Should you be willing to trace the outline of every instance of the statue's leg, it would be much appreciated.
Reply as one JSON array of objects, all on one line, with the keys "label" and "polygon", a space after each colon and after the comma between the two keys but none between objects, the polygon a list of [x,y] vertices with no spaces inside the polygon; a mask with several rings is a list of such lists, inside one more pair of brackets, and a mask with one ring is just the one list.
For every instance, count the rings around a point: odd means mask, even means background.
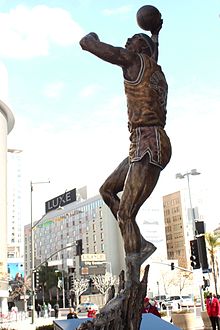
[{"label": "statue's leg", "polygon": [[145,155],[140,161],[131,163],[128,172],[124,187],[123,193],[120,202],[118,214],[119,223],[122,234],[124,241],[125,251],[127,256],[139,253],[140,257],[139,261],[142,263],[154,252],[156,248],[152,243],[148,242],[143,238],[141,234],[138,226],[135,220],[137,214],[139,210],[142,205],[147,199],[151,194],[155,187],[159,177],[160,173],[160,168],[150,163],[148,155]]},{"label": "statue's leg", "polygon": [[129,167],[129,157],[125,158],[113,172],[106,180],[103,184],[100,189],[100,193],[104,201],[108,206],[112,212],[116,220],[117,220],[117,213],[119,208],[120,200],[117,194],[123,190],[124,184],[127,174]]}]

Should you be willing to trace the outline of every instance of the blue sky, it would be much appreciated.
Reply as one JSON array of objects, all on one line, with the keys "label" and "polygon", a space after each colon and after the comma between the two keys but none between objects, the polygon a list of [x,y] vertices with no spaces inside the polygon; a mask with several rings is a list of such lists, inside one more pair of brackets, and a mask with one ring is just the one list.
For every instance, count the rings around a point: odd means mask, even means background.
[{"label": "blue sky", "polygon": [[[90,196],[97,193],[100,185],[106,177],[128,153],[129,139],[128,141],[126,106],[121,69],[102,61],[81,49],[78,42],[85,33],[95,31],[103,41],[123,47],[128,37],[138,32],[144,32],[136,24],[136,11],[147,2],[140,1],[70,0],[33,1],[29,0],[19,1],[0,1],[0,98],[8,104],[14,113],[16,125],[8,137],[8,147],[23,149],[24,183],[27,190],[24,194],[24,203],[29,205],[28,192],[30,180],[37,181],[51,180],[51,184],[36,187],[34,197],[36,218],[44,214],[44,202],[68,190],[86,185]],[[218,143],[219,111],[220,100],[219,89],[219,67],[220,3],[216,0],[158,1],[150,2],[161,11],[164,22],[160,35],[159,63],[165,72],[169,87],[167,124],[166,129],[173,145],[173,156],[167,168],[162,172],[160,180],[149,202],[162,206],[161,196],[184,188],[187,184],[185,180],[176,180],[174,175],[178,172],[184,173],[194,168],[201,172],[200,176],[191,178],[191,186],[193,205],[199,202],[209,225],[217,225],[220,221],[218,199],[219,172],[215,165],[219,163]]]}]

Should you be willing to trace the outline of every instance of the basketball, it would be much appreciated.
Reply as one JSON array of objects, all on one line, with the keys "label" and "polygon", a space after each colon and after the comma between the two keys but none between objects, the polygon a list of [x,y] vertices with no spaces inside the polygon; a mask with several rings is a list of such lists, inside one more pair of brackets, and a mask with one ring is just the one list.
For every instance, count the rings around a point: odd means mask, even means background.
[{"label": "basketball", "polygon": [[152,31],[156,29],[161,23],[161,14],[157,8],[151,5],[144,5],[146,6],[142,6],[137,12],[136,17],[138,25],[144,30],[148,31]]}]

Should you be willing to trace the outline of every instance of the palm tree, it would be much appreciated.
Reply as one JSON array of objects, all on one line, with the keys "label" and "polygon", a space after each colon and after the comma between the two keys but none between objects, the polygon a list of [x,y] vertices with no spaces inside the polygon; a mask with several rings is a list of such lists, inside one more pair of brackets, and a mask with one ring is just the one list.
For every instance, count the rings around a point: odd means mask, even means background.
[{"label": "palm tree", "polygon": [[216,256],[218,248],[220,245],[220,235],[217,233],[206,233],[205,236],[206,241],[208,245],[208,251],[210,256],[211,264],[213,271],[213,276],[215,288],[215,292],[217,296],[217,281],[218,269],[218,265],[217,256]]}]

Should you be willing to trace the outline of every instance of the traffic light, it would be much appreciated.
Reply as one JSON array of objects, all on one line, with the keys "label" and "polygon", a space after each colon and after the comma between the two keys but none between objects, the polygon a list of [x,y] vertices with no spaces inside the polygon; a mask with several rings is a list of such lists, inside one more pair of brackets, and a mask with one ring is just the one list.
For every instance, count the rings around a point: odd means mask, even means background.
[{"label": "traffic light", "polygon": [[202,286],[203,291],[206,291],[204,290],[210,286],[210,282],[208,278],[207,280],[204,275],[203,278],[203,282],[204,284]]},{"label": "traffic light", "polygon": [[209,279],[206,279],[203,275],[203,282],[204,284],[202,286],[203,290],[205,291],[207,287],[211,286],[210,285],[210,283]]},{"label": "traffic light", "polygon": [[69,289],[73,289],[74,283],[74,277],[75,276],[71,275],[69,277]]},{"label": "traffic light", "polygon": [[35,288],[38,288],[39,286],[39,270],[36,270],[34,273],[34,284]]},{"label": "traffic light", "polygon": [[82,254],[82,239],[80,239],[76,241],[76,256],[81,256]]},{"label": "traffic light", "polygon": [[199,254],[199,258],[203,273],[205,273],[209,272],[209,267],[207,255],[206,243],[204,235],[205,233],[205,226],[204,221],[195,221],[196,233]]},{"label": "traffic light", "polygon": [[200,267],[199,253],[198,248],[197,239],[195,239],[190,241],[191,257],[190,256],[191,263],[191,267],[192,265],[193,269],[199,269]]},{"label": "traffic light", "polygon": [[174,262],[171,262],[171,270],[174,270],[175,268]]}]

